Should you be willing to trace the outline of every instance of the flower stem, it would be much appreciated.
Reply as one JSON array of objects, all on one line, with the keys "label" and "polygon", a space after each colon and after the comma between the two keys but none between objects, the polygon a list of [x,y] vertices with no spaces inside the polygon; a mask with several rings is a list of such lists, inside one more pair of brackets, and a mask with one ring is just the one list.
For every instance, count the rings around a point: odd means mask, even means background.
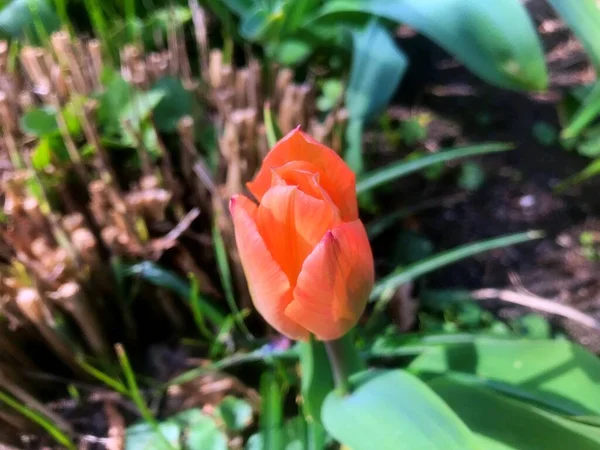
[{"label": "flower stem", "polygon": [[333,376],[336,389],[343,395],[350,393],[350,388],[348,379],[349,375],[347,365],[345,364],[344,349],[341,339],[328,341],[324,342]]}]

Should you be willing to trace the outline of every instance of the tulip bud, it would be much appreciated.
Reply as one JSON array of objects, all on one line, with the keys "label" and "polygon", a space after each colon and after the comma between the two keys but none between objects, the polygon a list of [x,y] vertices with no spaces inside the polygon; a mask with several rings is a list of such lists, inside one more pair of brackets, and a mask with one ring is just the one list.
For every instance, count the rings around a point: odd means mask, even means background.
[{"label": "tulip bud", "polygon": [[374,282],[373,256],[365,229],[359,218],[354,174],[334,151],[296,129],[278,142],[266,157],[255,179],[247,185],[259,204],[241,195],[232,197],[230,204],[238,250],[255,307],[270,325],[283,334],[293,339],[306,340],[312,332],[318,340],[332,340],[341,337],[355,325],[362,314]]}]

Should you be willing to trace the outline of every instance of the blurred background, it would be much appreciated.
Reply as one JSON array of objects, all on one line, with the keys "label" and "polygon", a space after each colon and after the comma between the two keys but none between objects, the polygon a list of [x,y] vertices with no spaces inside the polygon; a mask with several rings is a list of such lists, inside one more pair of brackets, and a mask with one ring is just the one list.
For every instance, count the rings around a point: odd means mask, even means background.
[{"label": "blurred background", "polygon": [[[298,126],[339,153],[356,173],[360,208],[374,249],[377,282],[367,311],[352,338],[369,366],[407,367],[416,372],[460,372],[479,380],[493,378],[520,399],[566,414],[595,417],[582,449],[600,448],[598,426],[600,363],[600,200],[597,175],[600,171],[600,10],[597,0],[193,0],[186,1],[0,0],[0,361],[0,448],[165,449],[309,449],[340,448],[309,411],[314,392],[305,361],[319,365],[318,359],[269,328],[253,309],[235,245],[227,204],[232,194],[242,193],[274,142]],[[541,447],[501,437],[495,449],[562,448],[575,437],[559,434]],[[533,367],[527,383],[507,369],[524,360]],[[449,345],[466,351],[454,365]],[[498,342],[524,343],[509,352]]]}]

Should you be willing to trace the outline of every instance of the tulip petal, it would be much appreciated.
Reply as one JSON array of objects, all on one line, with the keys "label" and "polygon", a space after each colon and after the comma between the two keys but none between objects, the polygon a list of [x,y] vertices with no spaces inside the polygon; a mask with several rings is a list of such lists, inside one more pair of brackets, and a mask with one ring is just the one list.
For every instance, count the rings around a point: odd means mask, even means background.
[{"label": "tulip petal", "polygon": [[257,310],[273,328],[292,339],[303,340],[308,339],[308,332],[302,327],[284,315],[285,309],[293,299],[291,285],[286,275],[274,260],[258,230],[255,220],[257,215],[257,206],[250,200],[243,196],[233,196],[230,202],[230,211],[233,218],[236,242],[242,264],[248,283],[252,299]]},{"label": "tulip petal", "polygon": [[319,143],[301,131],[297,128],[278,142],[265,158],[260,170],[252,182],[247,183],[248,188],[260,202],[270,188],[272,176],[271,169],[277,168],[293,161],[303,161],[308,162],[315,166],[320,176],[320,184],[339,208],[344,222],[358,219],[358,208],[356,196],[355,175],[345,163],[341,157],[331,149]]},{"label": "tulip petal", "polygon": [[321,240],[327,231],[339,223],[338,211],[325,201],[317,199],[301,191],[295,186],[287,186],[280,185],[271,187],[263,198],[258,209],[256,217],[258,229],[274,259],[286,274],[291,285],[294,285],[302,267],[303,262]]},{"label": "tulip petal", "polygon": [[327,233],[305,261],[299,276],[293,293],[294,299],[285,310],[285,315],[313,333],[319,340],[331,340],[339,338],[355,325],[362,314],[374,282],[374,270],[372,253],[366,232],[361,220],[341,224]]}]

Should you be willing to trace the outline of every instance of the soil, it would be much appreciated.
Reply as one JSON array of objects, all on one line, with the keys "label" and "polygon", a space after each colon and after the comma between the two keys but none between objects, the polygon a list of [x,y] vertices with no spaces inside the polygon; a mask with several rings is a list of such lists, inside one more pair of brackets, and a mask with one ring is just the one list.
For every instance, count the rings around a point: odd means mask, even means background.
[{"label": "soil", "polygon": [[[421,232],[434,243],[437,250],[446,250],[463,244],[506,234],[534,229],[544,230],[546,236],[541,240],[490,252],[452,265],[428,276],[429,284],[441,288],[468,288],[493,287],[524,291],[571,305],[600,319],[600,265],[584,256],[579,245],[581,232],[600,232],[600,198],[598,191],[599,178],[574,187],[562,194],[554,193],[555,184],[584,168],[591,160],[564,149],[559,143],[544,145],[535,138],[533,130],[537,123],[544,122],[560,132],[556,105],[564,92],[571,87],[594,81],[595,76],[580,45],[543,1],[532,0],[526,3],[543,39],[551,80],[549,90],[542,94],[518,93],[495,88],[478,79],[428,40],[405,29],[399,29],[402,47],[409,55],[411,64],[402,87],[398,93],[392,113],[401,118],[423,112],[434,115],[424,147],[434,149],[462,144],[497,141],[514,143],[514,151],[477,158],[486,173],[485,185],[462,201],[446,205],[444,200],[454,189],[455,178],[445,179],[437,186],[410,181],[397,187],[403,198],[390,198],[398,207],[415,206],[440,198],[440,207],[431,208],[411,219],[409,226],[414,228],[415,218]],[[553,318],[554,323],[565,330],[572,338],[596,352],[600,352],[600,334],[567,320]],[[504,317],[523,314],[526,310],[491,301],[487,304]],[[385,258],[376,251],[382,246],[375,243],[376,260]]]}]

